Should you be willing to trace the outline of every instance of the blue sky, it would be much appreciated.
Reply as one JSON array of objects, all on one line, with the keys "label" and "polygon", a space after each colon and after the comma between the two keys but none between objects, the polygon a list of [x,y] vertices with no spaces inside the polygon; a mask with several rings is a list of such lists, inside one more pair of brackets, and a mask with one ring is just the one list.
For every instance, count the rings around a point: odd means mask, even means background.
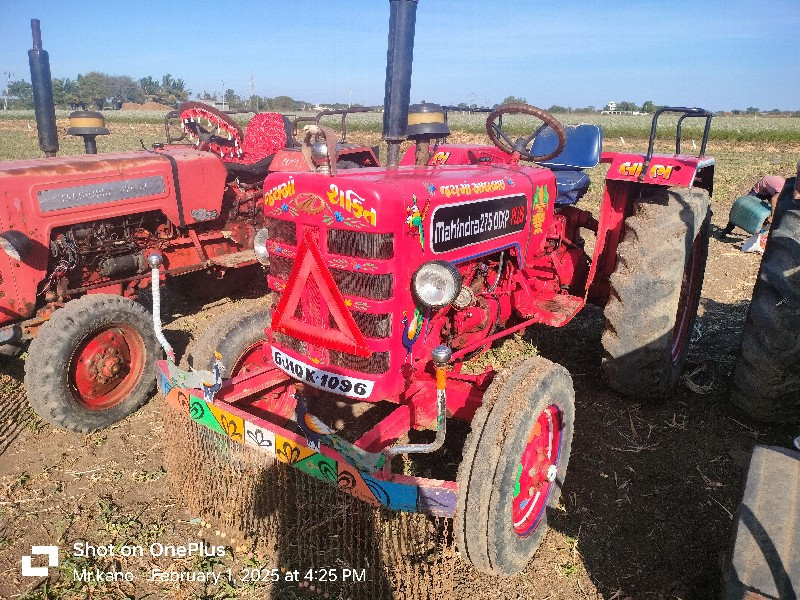
[{"label": "blue sky", "polygon": [[[610,100],[696,106],[717,110],[752,107],[800,110],[800,0],[689,0],[620,2],[574,1],[545,3],[535,0],[419,0],[411,101],[493,104],[512,94],[539,106],[601,107]],[[31,48],[30,18],[41,19],[44,48],[49,52],[53,77],[71,77],[94,70],[137,78],[167,74],[182,78],[193,93],[232,90],[243,96],[249,95],[251,74],[258,96],[286,95],[313,102],[383,103],[389,0],[266,1],[232,0],[112,1],[0,0],[0,72],[10,71],[16,79],[28,79],[27,50]]]}]

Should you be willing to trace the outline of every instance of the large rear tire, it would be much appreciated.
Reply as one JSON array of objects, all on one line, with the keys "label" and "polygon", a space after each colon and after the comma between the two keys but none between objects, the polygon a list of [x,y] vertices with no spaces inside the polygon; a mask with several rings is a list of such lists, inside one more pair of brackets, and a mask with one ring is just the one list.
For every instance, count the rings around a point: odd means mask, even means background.
[{"label": "large rear tire", "polygon": [[675,388],[687,354],[699,302],[708,250],[711,211],[708,194],[705,190],[680,188],[657,188],[653,194],[637,202],[634,206],[632,215],[626,219],[618,252],[617,266],[610,278],[611,294],[605,308],[605,329],[602,338],[604,350],[603,367],[607,383],[618,392],[637,398],[664,399]]},{"label": "large rear tire", "polygon": [[459,491],[455,521],[456,543],[463,556],[479,570],[490,574],[513,575],[523,570],[534,554],[547,529],[547,511],[557,506],[569,460],[574,420],[574,393],[571,379],[566,369],[541,357],[535,357],[517,362],[499,374],[488,389],[471,425],[472,429],[466,441],[457,477]]},{"label": "large rear tire", "polygon": [[71,301],[52,315],[51,319],[42,326],[37,337],[31,343],[26,361],[24,382],[28,401],[42,419],[54,425],[76,432],[89,432],[108,427],[134,412],[147,401],[155,384],[154,363],[160,351],[153,331],[152,318],[139,304],[121,296],[99,294],[86,296]]},{"label": "large rear tire", "polygon": [[734,372],[734,384],[731,396],[732,402],[753,418],[762,421],[794,421],[800,419],[800,203],[792,201],[793,179],[789,179],[781,194],[756,283],[744,327],[742,341]]}]

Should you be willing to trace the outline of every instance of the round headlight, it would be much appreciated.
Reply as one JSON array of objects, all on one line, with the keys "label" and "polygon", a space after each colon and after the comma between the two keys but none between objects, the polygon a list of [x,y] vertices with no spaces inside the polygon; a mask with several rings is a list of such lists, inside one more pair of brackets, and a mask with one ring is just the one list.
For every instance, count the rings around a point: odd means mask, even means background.
[{"label": "round headlight", "polygon": [[254,250],[258,260],[262,265],[267,266],[269,265],[269,257],[266,246],[269,237],[267,228],[261,228],[256,234],[254,238]]},{"label": "round headlight", "polygon": [[412,290],[416,298],[424,305],[431,308],[439,308],[450,304],[455,298],[461,287],[461,275],[455,266],[446,261],[436,260],[424,264],[417,269],[412,278]]}]

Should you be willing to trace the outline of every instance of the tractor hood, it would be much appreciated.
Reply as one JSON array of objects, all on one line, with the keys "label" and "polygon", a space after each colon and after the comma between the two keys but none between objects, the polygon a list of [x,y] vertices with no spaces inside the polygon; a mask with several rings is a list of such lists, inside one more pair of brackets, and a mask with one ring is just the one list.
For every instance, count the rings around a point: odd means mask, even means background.
[{"label": "tractor hood", "polygon": [[95,218],[106,218],[153,210],[160,210],[175,224],[180,226],[208,219],[209,213],[219,214],[226,175],[225,167],[217,157],[208,153],[188,149],[165,152],[134,152],[49,158],[0,163],[0,206],[12,228],[22,220],[29,235],[34,236],[46,229],[75,222],[78,214],[85,221],[85,212],[92,212]]}]

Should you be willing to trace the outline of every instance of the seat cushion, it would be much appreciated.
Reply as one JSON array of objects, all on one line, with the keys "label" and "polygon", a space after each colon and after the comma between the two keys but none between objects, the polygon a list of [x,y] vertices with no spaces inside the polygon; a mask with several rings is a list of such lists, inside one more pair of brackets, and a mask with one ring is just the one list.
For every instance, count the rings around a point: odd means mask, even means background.
[{"label": "seat cushion", "polygon": [[554,172],[556,179],[558,194],[555,200],[556,204],[575,204],[586,192],[590,184],[590,179],[588,175],[581,171],[570,171],[565,170]]}]

